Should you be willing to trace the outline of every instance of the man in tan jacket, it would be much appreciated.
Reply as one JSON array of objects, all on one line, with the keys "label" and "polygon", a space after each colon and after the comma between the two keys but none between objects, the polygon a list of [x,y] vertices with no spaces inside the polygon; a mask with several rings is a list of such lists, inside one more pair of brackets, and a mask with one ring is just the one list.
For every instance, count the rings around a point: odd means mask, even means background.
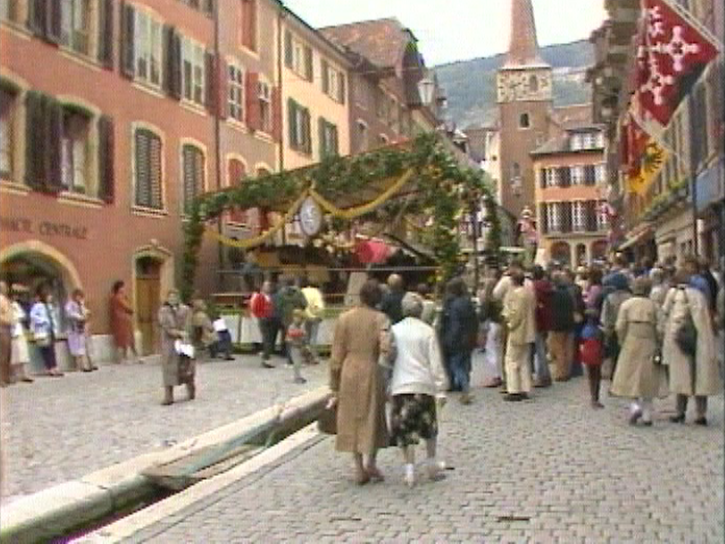
[{"label": "man in tan jacket", "polygon": [[535,317],[536,300],[532,290],[524,287],[525,276],[522,270],[516,270],[511,273],[512,286],[505,298],[503,315],[509,330],[505,360],[506,380],[508,393],[504,400],[511,401],[519,401],[528,398],[532,383],[530,366],[529,362],[536,332]]}]

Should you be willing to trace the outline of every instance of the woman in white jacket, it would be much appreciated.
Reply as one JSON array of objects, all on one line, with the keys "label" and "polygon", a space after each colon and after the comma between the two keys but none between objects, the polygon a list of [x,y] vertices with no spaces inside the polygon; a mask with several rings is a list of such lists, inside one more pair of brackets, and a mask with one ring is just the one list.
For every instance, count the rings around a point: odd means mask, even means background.
[{"label": "woman in white jacket", "polygon": [[405,461],[405,482],[411,488],[415,483],[415,447],[421,438],[426,441],[428,461],[428,475],[433,480],[442,479],[441,467],[436,460],[438,427],[437,416],[437,404],[441,406],[445,403],[445,392],[448,387],[446,374],[442,362],[437,336],[434,329],[420,319],[423,311],[424,301],[418,294],[408,293],[402,301],[404,319],[391,328],[395,349],[395,356],[390,391],[392,397],[391,434],[394,443],[402,449]]}]

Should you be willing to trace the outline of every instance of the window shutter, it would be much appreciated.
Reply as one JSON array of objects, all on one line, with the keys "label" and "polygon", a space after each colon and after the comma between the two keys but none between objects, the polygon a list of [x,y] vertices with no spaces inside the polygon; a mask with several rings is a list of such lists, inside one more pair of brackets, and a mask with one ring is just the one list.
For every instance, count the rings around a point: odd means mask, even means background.
[{"label": "window shutter", "polygon": [[339,80],[338,91],[339,95],[338,99],[341,104],[346,104],[346,78],[343,72],[339,72]]},{"label": "window shutter", "polygon": [[570,233],[572,230],[572,202],[561,202],[562,216],[562,226],[561,231],[564,233]]},{"label": "window shutter", "polygon": [[25,181],[28,186],[35,190],[41,190],[45,183],[45,162],[44,158],[45,142],[44,107],[44,98],[42,94],[36,91],[29,91],[26,96],[26,146],[25,150],[26,158]]},{"label": "window shutter", "polygon": [[114,164],[114,131],[113,120],[108,116],[104,115],[99,118],[98,125],[99,141],[98,150],[99,172],[99,198],[108,204],[113,203],[115,195]]},{"label": "window shutter", "polygon": [[329,93],[329,65],[327,61],[323,59],[321,62],[322,80],[322,89],[325,94]]},{"label": "window shutter", "polygon": [[304,137],[304,151],[309,154],[313,153],[312,152],[311,129],[311,117],[309,109],[303,109],[303,117],[304,123],[303,127]]},{"label": "window shutter", "polygon": [[135,136],[135,205],[147,207],[151,207],[150,172],[150,142],[147,131],[141,130],[136,130]]},{"label": "window shutter", "polygon": [[121,12],[121,72],[126,78],[133,79],[135,72],[135,53],[134,49],[135,27],[135,12],[133,7],[125,3],[122,3]]},{"label": "window shutter", "polygon": [[99,21],[99,35],[98,59],[106,69],[112,70],[114,64],[113,53],[114,35],[113,31],[114,27],[114,4],[113,0],[100,0],[99,5],[100,12]]},{"label": "window shutter", "polygon": [[319,117],[318,122],[318,136],[319,140],[320,160],[324,159],[328,156],[329,152],[326,143],[326,122],[323,117]]},{"label": "window shutter", "polygon": [[587,231],[591,232],[595,232],[598,230],[597,217],[597,201],[587,201],[586,204],[586,225]]},{"label": "window shutter", "polygon": [[165,25],[163,31],[164,77],[163,86],[169,96],[180,101],[182,92],[181,86],[181,61],[181,37],[173,26]]},{"label": "window shutter", "polygon": [[594,165],[585,165],[584,176],[585,185],[592,186],[596,184],[596,171]]},{"label": "window shutter", "polygon": [[29,0],[28,7],[29,11],[28,18],[28,27],[35,36],[44,37],[46,30],[47,12],[48,14],[46,0]]},{"label": "window shutter", "polygon": [[228,83],[229,73],[229,66],[221,56],[216,57],[216,101],[217,105],[216,112],[220,119],[226,119],[229,115],[229,100],[228,91],[229,87]]},{"label": "window shutter", "polygon": [[47,152],[46,156],[48,163],[46,185],[47,189],[52,192],[59,192],[63,189],[62,178],[62,148],[63,122],[64,114],[62,105],[55,99],[49,98],[45,121],[46,121]]},{"label": "window shutter", "polygon": [[282,105],[280,87],[273,87],[272,92],[272,135],[275,142],[281,142],[282,138],[283,122]]},{"label": "window shutter", "polygon": [[196,170],[195,165],[194,148],[189,145],[185,145],[182,152],[183,160],[183,178],[182,182],[183,186],[183,205],[184,213],[188,213],[190,209],[192,200],[195,192],[195,179],[194,179]]},{"label": "window shutter", "polygon": [[339,155],[338,132],[337,126],[333,125],[329,128],[331,128],[332,134],[332,154],[335,155]]},{"label": "window shutter", "polygon": [[567,188],[571,186],[571,172],[569,167],[562,167],[558,169],[558,183],[559,187],[563,188]]},{"label": "window shutter", "polygon": [[305,72],[306,78],[311,82],[315,81],[314,80],[313,53],[312,48],[306,45],[304,49],[305,53]]},{"label": "window shutter", "polygon": [[45,37],[47,41],[53,44],[59,44],[61,40],[61,27],[62,9],[61,0],[46,0],[47,18],[46,20]]},{"label": "window shutter", "polygon": [[285,34],[284,54],[285,56],[285,66],[291,69],[293,68],[293,48],[292,35],[290,31],[286,29]]},{"label": "window shutter", "polygon": [[149,133],[150,140],[149,151],[149,192],[151,207],[158,209],[163,209],[162,178],[162,160],[163,160],[161,139],[155,134]]},{"label": "window shutter", "polygon": [[546,187],[546,169],[540,169],[539,172],[539,185],[541,189],[547,188]]},{"label": "window shutter", "polygon": [[206,87],[204,95],[205,97],[205,106],[210,113],[215,114],[219,111],[219,96],[217,86],[219,78],[216,72],[217,66],[215,55],[210,51],[206,51],[205,56],[205,73],[206,79],[205,83]]},{"label": "window shutter", "polygon": [[289,143],[290,147],[297,150],[299,146],[299,142],[297,142],[297,125],[296,104],[293,99],[288,99],[288,116],[289,138]]},{"label": "window shutter", "polygon": [[204,11],[209,15],[213,15],[214,13],[215,4],[214,0],[205,0],[204,3]]},{"label": "window shutter", "polygon": [[543,234],[548,234],[548,207],[546,203],[542,203],[540,206],[540,227]]},{"label": "window shutter", "polygon": [[257,72],[247,72],[245,82],[245,116],[246,122],[249,128],[256,131],[260,128],[260,115],[258,91],[259,75]]}]

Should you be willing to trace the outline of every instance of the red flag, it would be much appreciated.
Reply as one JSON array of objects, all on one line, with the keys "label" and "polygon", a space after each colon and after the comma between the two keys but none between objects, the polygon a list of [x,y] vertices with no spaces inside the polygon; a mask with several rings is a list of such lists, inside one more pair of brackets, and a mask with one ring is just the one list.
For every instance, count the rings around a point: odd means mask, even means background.
[{"label": "red flag", "polygon": [[663,125],[667,125],[688,88],[707,65],[716,58],[718,51],[715,45],[664,0],[644,0],[645,12],[645,32],[640,41],[637,60],[637,86],[640,105]]},{"label": "red flag", "polygon": [[638,172],[640,168],[640,163],[645,151],[650,136],[644,131],[629,113],[625,119],[621,134],[622,146],[622,151],[621,164],[625,167],[624,169],[627,174],[632,174]]}]

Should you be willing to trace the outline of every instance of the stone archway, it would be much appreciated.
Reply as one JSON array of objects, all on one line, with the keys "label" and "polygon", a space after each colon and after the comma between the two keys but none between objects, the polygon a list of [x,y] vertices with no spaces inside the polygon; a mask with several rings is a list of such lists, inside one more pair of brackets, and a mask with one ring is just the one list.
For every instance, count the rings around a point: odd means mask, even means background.
[{"label": "stone archway", "polygon": [[591,249],[592,261],[606,261],[609,249],[609,243],[605,240],[598,240],[593,243]]},{"label": "stone archway", "polygon": [[160,334],[157,321],[157,316],[159,307],[168,290],[174,287],[174,261],[173,254],[168,250],[156,245],[141,247],[133,254],[133,280],[132,284],[135,313],[135,328],[141,334],[137,341],[141,355],[149,355],[157,352],[159,348]]},{"label": "stone archway", "polygon": [[550,253],[552,260],[562,265],[566,266],[570,266],[572,257],[571,252],[571,247],[569,243],[563,241],[559,241],[552,244]]}]

